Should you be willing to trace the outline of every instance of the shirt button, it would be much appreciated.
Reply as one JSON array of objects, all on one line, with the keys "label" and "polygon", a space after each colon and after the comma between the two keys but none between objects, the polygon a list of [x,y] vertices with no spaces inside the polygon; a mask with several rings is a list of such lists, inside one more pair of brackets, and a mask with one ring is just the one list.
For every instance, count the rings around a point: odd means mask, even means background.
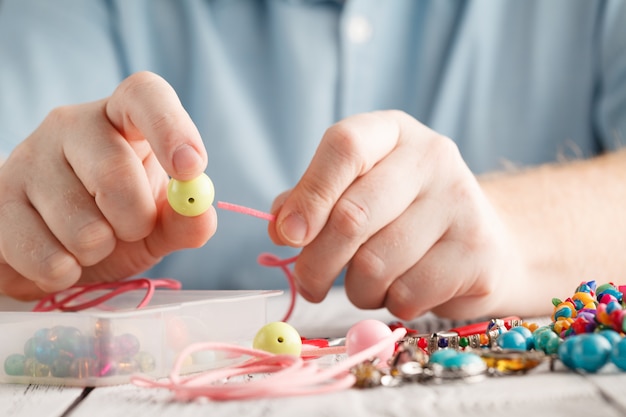
[{"label": "shirt button", "polygon": [[372,36],[373,31],[372,27],[370,23],[365,17],[361,16],[354,16],[349,19],[347,23],[346,30],[347,37],[350,42],[357,43],[364,43],[370,40]]}]

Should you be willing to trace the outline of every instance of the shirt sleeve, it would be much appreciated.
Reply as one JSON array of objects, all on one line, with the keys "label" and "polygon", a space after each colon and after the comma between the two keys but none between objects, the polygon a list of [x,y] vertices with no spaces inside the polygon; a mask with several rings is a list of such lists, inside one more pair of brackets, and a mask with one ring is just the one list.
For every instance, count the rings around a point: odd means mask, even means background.
[{"label": "shirt sleeve", "polygon": [[595,117],[599,139],[603,148],[607,150],[614,150],[626,147],[626,2],[617,0],[607,2],[602,16],[602,24],[599,31],[598,66],[599,80],[597,88],[597,102],[595,108],[596,112]]},{"label": "shirt sleeve", "polygon": [[111,17],[112,7],[108,2],[100,1],[63,0],[51,2],[44,0],[3,0],[0,4],[0,77],[0,155],[5,156],[21,141],[30,134],[53,108],[62,105],[90,101],[109,96],[122,77],[122,68],[115,40]]}]

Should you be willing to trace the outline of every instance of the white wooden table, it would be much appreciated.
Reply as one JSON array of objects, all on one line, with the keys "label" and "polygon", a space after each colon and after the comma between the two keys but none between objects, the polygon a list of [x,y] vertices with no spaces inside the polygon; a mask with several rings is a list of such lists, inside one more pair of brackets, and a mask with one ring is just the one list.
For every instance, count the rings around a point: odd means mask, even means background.
[{"label": "white wooden table", "polygon": [[[225,402],[196,401],[188,403],[176,402],[169,391],[141,388],[131,385],[86,389],[23,385],[0,385],[0,417],[52,417],[173,416],[180,417],[205,415],[214,417],[225,416],[407,416],[482,416],[489,415],[508,416],[599,416],[606,417],[626,415],[626,374],[609,364],[595,375],[583,375],[564,370],[560,365],[552,372],[547,363],[524,375],[493,377],[474,383],[457,382],[438,385],[411,384],[396,388],[352,389],[336,393],[312,396]],[[394,318],[384,311],[359,311],[349,304],[341,290],[334,290],[323,304],[313,305],[299,299],[291,323],[304,335],[310,337],[342,337],[351,325],[363,318],[375,318],[389,323]],[[426,316],[415,324],[421,330],[428,332],[446,329],[450,323]],[[268,320],[279,320],[287,300],[286,296],[270,300]]]}]

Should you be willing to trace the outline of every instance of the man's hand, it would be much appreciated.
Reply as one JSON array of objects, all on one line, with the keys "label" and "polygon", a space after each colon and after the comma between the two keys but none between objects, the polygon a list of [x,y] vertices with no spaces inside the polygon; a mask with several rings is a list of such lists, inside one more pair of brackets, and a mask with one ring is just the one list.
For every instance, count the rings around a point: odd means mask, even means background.
[{"label": "man's hand", "polygon": [[65,289],[78,282],[109,281],[125,278],[148,269],[168,253],[184,248],[201,246],[214,234],[216,226],[216,215],[213,208],[195,218],[177,215],[165,200],[168,175],[180,180],[190,180],[201,174],[206,167],[207,157],[200,135],[172,89],[162,78],[150,73],[138,73],[123,81],[111,97],[97,102],[58,108],[52,111],[35,132],[19,145],[0,168],[0,292],[20,299],[32,299],[49,292]]},{"label": "man's hand", "polygon": [[348,297],[358,308],[386,307],[398,317],[409,319],[431,310],[449,317],[471,318],[500,309],[493,295],[517,273],[521,273],[517,253],[506,229],[452,141],[436,133],[402,112],[386,111],[353,116],[342,121],[328,129],[308,169],[294,189],[278,197],[273,208],[278,220],[268,228],[275,243],[303,248],[295,266],[298,291],[309,301],[321,301],[343,268],[347,266],[345,285]]}]

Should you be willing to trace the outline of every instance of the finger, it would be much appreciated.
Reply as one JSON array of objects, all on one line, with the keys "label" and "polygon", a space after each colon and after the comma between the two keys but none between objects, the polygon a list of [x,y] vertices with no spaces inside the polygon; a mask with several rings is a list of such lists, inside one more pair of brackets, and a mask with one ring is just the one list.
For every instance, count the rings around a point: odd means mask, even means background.
[{"label": "finger", "polygon": [[[292,190],[287,190],[276,197],[273,202],[270,209],[270,213],[275,215],[279,212],[290,193]],[[270,239],[271,237],[272,242],[278,245],[282,245],[283,243],[280,237],[277,233],[276,228],[274,222],[270,222],[268,225],[268,232]]]},{"label": "finger", "polygon": [[399,140],[400,124],[404,123],[407,116],[397,112],[382,112],[354,116],[340,122],[327,130],[318,149],[305,173],[282,206],[275,225],[281,243],[297,247],[307,245],[322,229],[338,199],[357,178],[363,175],[394,149]]},{"label": "finger", "polygon": [[[296,273],[299,289],[314,301],[321,299],[329,289],[334,279],[350,260],[350,265],[346,279],[346,289],[349,297],[355,297],[358,304],[372,305],[370,298],[376,299],[383,296],[378,294],[362,295],[358,288],[360,284],[371,290],[386,290],[390,279],[384,269],[411,266],[400,263],[386,268],[385,253],[375,253],[386,248],[387,234],[376,241],[380,246],[370,241],[373,236],[377,236],[383,228],[398,221],[398,217],[408,208],[422,189],[424,176],[419,174],[418,169],[420,162],[415,160],[415,155],[419,154],[416,149],[420,144],[416,141],[407,141],[396,148],[392,153],[353,183],[338,200],[325,226],[313,241],[303,249],[296,265]],[[392,237],[387,243],[397,246],[399,237],[407,231],[394,229],[400,234]],[[385,274],[371,280],[380,273]],[[359,274],[359,278],[355,279],[355,274]],[[382,304],[382,299],[375,301]]]},{"label": "finger", "polygon": [[0,293],[15,299],[22,301],[31,301],[39,299],[46,295],[46,293],[38,287],[34,282],[23,277],[7,264],[0,264]]},{"label": "finger", "polygon": [[345,285],[347,296],[355,306],[365,309],[383,308],[387,292],[395,279],[403,275],[424,256],[435,243],[440,240],[450,224],[451,219],[450,212],[441,209],[443,202],[433,197],[431,193],[419,194],[416,199],[400,217],[377,233],[359,248],[351,261],[345,277]]},{"label": "finger", "polygon": [[[37,193],[30,193],[35,200],[39,196],[42,201],[38,206],[47,213],[47,218],[51,218],[50,227],[63,222],[64,210],[81,213],[78,217],[65,220],[66,225],[54,228],[65,227],[65,233],[60,239],[69,249],[81,245],[80,236],[66,236],[82,227],[87,227],[86,233],[92,228],[101,233],[94,235],[95,243],[101,244],[98,252],[89,258],[96,260],[107,247],[105,243],[111,244],[105,234],[102,215],[118,238],[125,241],[135,241],[145,238],[151,231],[156,220],[156,208],[152,188],[144,166],[144,159],[149,158],[151,151],[147,142],[137,142],[132,145],[102,117],[105,105],[103,101],[91,104],[88,112],[80,111],[93,117],[81,117],[76,120],[71,131],[63,135],[62,150],[74,176],[51,172],[52,183],[57,184],[49,188],[65,187],[75,200],[59,201],[51,191],[38,186]],[[57,201],[59,211],[54,214],[48,213],[44,206],[48,199]],[[94,202],[89,202],[87,196],[77,190],[82,186]],[[75,138],[76,132],[92,132]],[[66,120],[76,116],[74,114],[60,118]],[[34,181],[31,181],[32,187],[37,187]],[[70,107],[66,112],[73,112]]]},{"label": "finger", "polygon": [[160,163],[169,175],[179,180],[190,180],[201,174],[206,167],[207,155],[198,130],[185,110],[172,87],[160,77],[147,71],[132,75],[122,82],[108,101],[106,107],[106,114],[115,128],[119,130],[124,137],[131,141],[145,139],[149,142]]},{"label": "finger", "polygon": [[190,217],[177,215],[165,200],[163,196],[159,196],[157,204],[161,213],[153,231],[146,239],[136,242],[119,242],[113,252],[99,264],[83,269],[82,282],[108,282],[128,277],[144,271],[156,264],[166,255],[181,249],[201,247],[214,235],[217,225],[217,218],[215,210],[212,206],[205,212],[198,216]]},{"label": "finger", "polygon": [[217,215],[213,206],[210,206],[208,210],[200,215],[192,217],[178,215],[167,203],[163,206],[163,211],[156,226],[155,231],[148,239],[146,244],[150,252],[154,256],[161,257],[177,250],[191,248],[197,248],[203,246],[214,234],[217,228]]},{"label": "finger", "polygon": [[[421,315],[458,297],[481,297],[489,293],[489,288],[476,285],[479,274],[480,265],[460,240],[449,240],[444,237],[439,242],[435,244],[419,262],[391,284],[387,292],[385,307],[393,314],[402,319],[409,320]],[[451,309],[447,310],[447,317],[458,319],[468,319],[475,318],[476,311],[485,311],[484,305],[479,309]]]},{"label": "finger", "polygon": [[38,287],[47,292],[52,292],[65,289],[77,282],[81,274],[81,267],[73,256],[65,249],[48,229],[39,215],[28,203],[25,199],[5,201],[0,207],[0,229],[3,235],[14,237],[14,239],[0,239],[0,246],[1,262],[8,264],[18,273],[34,282]]}]

